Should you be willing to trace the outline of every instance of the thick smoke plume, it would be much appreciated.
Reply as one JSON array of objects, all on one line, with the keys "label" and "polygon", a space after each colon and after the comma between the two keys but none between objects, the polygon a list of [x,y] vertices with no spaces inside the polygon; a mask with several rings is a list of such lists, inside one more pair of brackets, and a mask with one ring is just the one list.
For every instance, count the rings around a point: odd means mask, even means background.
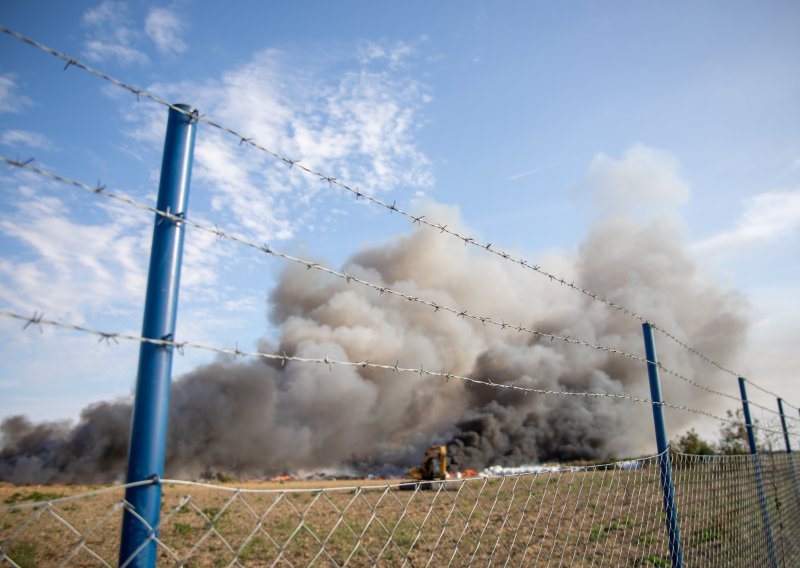
[{"label": "thick smoke plume", "polygon": [[[462,468],[561,459],[594,459],[653,451],[648,405],[606,399],[528,394],[405,374],[364,369],[221,359],[178,378],[173,384],[167,462],[168,476],[196,477],[206,470],[250,477],[331,467],[354,467],[364,472],[387,465],[399,468],[418,462],[425,447],[432,442],[448,444],[456,463]],[[386,295],[300,267],[289,266],[270,295],[272,323],[280,329],[279,345],[263,342],[259,349],[293,355],[393,363],[551,390],[623,392],[647,396],[646,372],[641,363],[600,351],[497,328]],[[474,313],[642,354],[641,323],[530,271],[423,227],[354,255],[343,267],[349,274]],[[551,254],[541,262],[549,269],[637,311],[691,342],[714,359],[731,362],[742,347],[747,328],[742,299],[722,290],[699,273],[677,231],[666,222],[644,226],[615,219],[597,225],[576,252]],[[130,408],[129,402],[107,402],[85,408],[77,425],[32,422],[15,416],[2,422],[0,479],[16,482],[108,482],[124,476]],[[721,379],[709,366],[662,337],[658,347],[663,364],[713,385]],[[712,403],[703,392],[664,375],[664,387],[668,401],[707,409]],[[456,211],[438,205],[427,214],[456,227],[459,222]],[[693,415],[670,414],[674,430],[689,423]]]}]

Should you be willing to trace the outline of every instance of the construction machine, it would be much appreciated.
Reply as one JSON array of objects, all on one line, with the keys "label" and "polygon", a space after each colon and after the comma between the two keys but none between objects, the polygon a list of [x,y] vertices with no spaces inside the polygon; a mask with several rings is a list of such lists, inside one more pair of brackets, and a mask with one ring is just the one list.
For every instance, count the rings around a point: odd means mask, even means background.
[{"label": "construction machine", "polygon": [[445,445],[433,445],[428,448],[424,454],[422,463],[420,467],[413,467],[408,470],[408,476],[415,480],[422,481],[444,480],[449,477],[447,470],[447,451]]}]

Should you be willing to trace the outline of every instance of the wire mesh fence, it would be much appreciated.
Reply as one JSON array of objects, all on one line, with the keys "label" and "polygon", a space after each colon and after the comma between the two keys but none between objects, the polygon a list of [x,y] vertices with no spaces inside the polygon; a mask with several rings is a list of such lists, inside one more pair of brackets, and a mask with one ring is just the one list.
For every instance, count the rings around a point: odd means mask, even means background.
[{"label": "wire mesh fence", "polygon": [[[159,565],[192,566],[657,566],[670,566],[669,541],[663,514],[659,456],[589,467],[542,468],[537,472],[432,482],[376,485],[337,482],[276,485],[264,490],[264,484],[236,488],[164,480],[160,529],[151,536],[157,541]],[[672,460],[685,566],[769,566],[766,534],[759,507],[753,456],[692,456],[673,453]],[[40,489],[0,486],[4,504],[0,510],[0,559],[9,566],[117,566],[121,517],[125,507],[124,486],[70,496]],[[800,565],[800,544],[796,540],[800,511],[792,455],[761,455],[761,463],[779,566]]]},{"label": "wire mesh fence", "polygon": [[679,454],[673,458],[677,504],[679,511],[684,558],[687,566],[769,566],[770,562],[768,540],[759,501],[755,462],[759,459],[766,492],[767,504],[772,522],[772,536],[781,566],[800,566],[800,550],[796,538],[800,516],[800,502],[795,491],[796,479],[793,473],[793,456],[786,454],[771,454],[731,456],[691,456]]}]

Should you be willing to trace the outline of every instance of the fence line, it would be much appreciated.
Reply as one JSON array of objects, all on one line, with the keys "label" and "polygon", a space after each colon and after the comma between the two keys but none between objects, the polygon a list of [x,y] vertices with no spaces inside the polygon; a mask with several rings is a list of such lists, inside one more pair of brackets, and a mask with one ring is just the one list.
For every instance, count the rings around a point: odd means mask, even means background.
[{"label": "fence line", "polygon": [[[353,194],[356,199],[362,198],[391,212],[396,212],[415,224],[424,225],[459,239],[468,244],[542,275],[552,282],[556,282],[635,319],[642,323],[649,323],[652,328],[691,353],[724,372],[735,377],[739,374],[717,362],[679,338],[671,332],[650,321],[646,317],[599,294],[568,281],[523,258],[516,258],[503,251],[491,248],[491,241],[484,244],[478,242],[473,238],[448,228],[448,225],[425,219],[425,215],[415,215],[396,206],[396,201],[390,204],[374,196],[324,173],[256,143],[252,137],[248,137],[234,129],[201,115],[191,114],[189,118],[201,122],[238,139],[240,144],[248,145],[286,164],[291,168],[296,167],[307,174]],[[105,73],[80,61],[0,24],[0,31],[14,38],[62,60],[66,63],[65,70],[72,66],[83,70],[132,93],[139,99],[143,97],[167,108],[189,115],[186,110],[144,90],[112,77]],[[779,395],[752,383],[755,387],[776,397]]]},{"label": "fence line", "polygon": [[[98,183],[95,187],[85,183],[33,165],[33,159],[23,160],[0,156],[1,161],[15,168],[23,169],[94,194],[116,200],[136,208],[213,235],[221,239],[226,239],[251,249],[317,270],[350,283],[354,282],[384,294],[394,295],[412,302],[432,307],[436,311],[448,312],[459,317],[470,319],[501,328],[580,346],[624,357],[643,363],[650,363],[646,357],[633,354],[612,346],[606,346],[567,336],[561,336],[518,325],[514,325],[490,316],[482,316],[412,295],[353,276],[344,271],[339,271],[314,262],[291,255],[275,249],[268,245],[261,245],[221,229],[218,225],[211,226],[198,223],[182,214],[174,214],[143,203],[129,197],[108,191],[105,185]],[[706,386],[664,365],[660,362],[655,362],[659,369],[699,389],[741,403],[740,397]],[[778,411],[756,403],[750,403],[778,416]],[[800,422],[800,417],[788,416],[790,420]]]}]

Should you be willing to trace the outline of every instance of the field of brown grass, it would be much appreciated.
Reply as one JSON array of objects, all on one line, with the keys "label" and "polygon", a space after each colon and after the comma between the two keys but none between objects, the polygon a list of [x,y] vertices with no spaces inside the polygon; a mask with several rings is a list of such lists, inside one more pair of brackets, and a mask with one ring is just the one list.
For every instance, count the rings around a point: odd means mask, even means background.
[{"label": "field of brown grass", "polygon": [[[469,566],[669,566],[670,562],[657,463],[655,459],[634,470],[594,468],[577,471],[462,480],[409,491],[374,481],[245,482],[234,485],[209,486],[164,482],[159,537],[159,565],[206,566]],[[6,557],[19,566],[116,566],[124,490],[115,487],[91,496],[74,497],[100,488],[71,486],[18,487],[0,483],[0,545]],[[754,490],[740,468],[696,464],[676,471],[676,491],[680,509],[682,541],[687,565],[761,565],[766,550],[762,520]],[[773,530],[783,558],[797,557],[798,504],[789,485],[773,483],[774,498],[779,498]]]}]

